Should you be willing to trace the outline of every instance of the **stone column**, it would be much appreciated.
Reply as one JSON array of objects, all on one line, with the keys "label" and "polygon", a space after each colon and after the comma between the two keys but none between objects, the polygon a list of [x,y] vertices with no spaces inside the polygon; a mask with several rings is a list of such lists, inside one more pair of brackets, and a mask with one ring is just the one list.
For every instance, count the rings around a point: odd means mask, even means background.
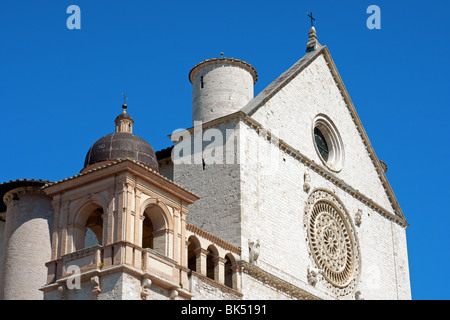
[{"label": "stone column", "polygon": [[241,285],[240,266],[236,265],[234,265],[231,267],[232,271],[232,288],[241,292]]},{"label": "stone column", "polygon": [[141,201],[142,191],[138,190],[135,186],[135,200],[134,207],[135,219],[134,224],[135,222],[134,229],[134,243],[138,246],[142,246],[142,226],[143,218],[144,218],[141,212],[140,211]]},{"label": "stone column", "polygon": [[207,276],[207,260],[208,250],[206,250],[202,248],[198,248],[194,250],[194,251],[196,255],[196,272],[205,276]]},{"label": "stone column", "polygon": [[44,194],[40,187],[33,187],[29,186],[15,189],[8,192],[4,198],[7,206],[5,232],[5,238],[2,261],[2,272],[0,282],[0,299],[7,300],[43,300],[43,293],[39,289],[47,283],[47,268],[45,264],[51,259],[51,238],[53,219],[53,213],[51,199]]},{"label": "stone column", "polygon": [[215,267],[214,268],[214,273],[215,273],[214,277],[215,281],[217,281],[222,284],[226,283],[225,282],[225,267],[226,259],[225,259],[221,257],[215,257],[214,260]]},{"label": "stone column", "polygon": [[182,206],[180,209],[179,216],[181,227],[180,232],[181,230],[181,246],[180,259],[180,263],[183,267],[187,267],[188,263],[187,251],[187,247],[185,239],[186,239],[186,226],[187,212],[183,211],[183,210]]},{"label": "stone column", "polygon": [[[174,227],[173,234],[173,259],[186,268],[186,264],[183,265],[182,260],[182,253],[179,248],[180,243],[180,239],[183,239],[180,233],[179,232],[179,223],[180,217],[178,211],[172,207],[173,211],[173,223]],[[182,250],[184,254],[185,249],[184,246]]]}]

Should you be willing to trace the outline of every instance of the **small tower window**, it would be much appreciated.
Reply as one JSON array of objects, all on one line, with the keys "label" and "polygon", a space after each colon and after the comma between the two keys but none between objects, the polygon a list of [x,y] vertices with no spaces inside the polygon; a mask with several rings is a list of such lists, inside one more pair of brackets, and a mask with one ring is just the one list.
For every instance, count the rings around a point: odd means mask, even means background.
[{"label": "small tower window", "polygon": [[204,83],[203,76],[201,76],[200,79],[201,88],[204,88]]}]

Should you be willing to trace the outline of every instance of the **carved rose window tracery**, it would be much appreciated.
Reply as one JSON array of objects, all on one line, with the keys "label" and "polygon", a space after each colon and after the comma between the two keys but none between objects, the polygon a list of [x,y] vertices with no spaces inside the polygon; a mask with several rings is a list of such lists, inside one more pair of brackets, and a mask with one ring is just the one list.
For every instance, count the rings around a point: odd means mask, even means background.
[{"label": "carved rose window tracery", "polygon": [[351,222],[343,206],[334,196],[327,192],[322,190],[317,190],[311,194],[307,202],[305,216],[305,227],[310,253],[316,265],[322,272],[322,276],[331,286],[338,295],[345,295],[350,294],[353,290],[357,280],[359,269],[359,251]]}]

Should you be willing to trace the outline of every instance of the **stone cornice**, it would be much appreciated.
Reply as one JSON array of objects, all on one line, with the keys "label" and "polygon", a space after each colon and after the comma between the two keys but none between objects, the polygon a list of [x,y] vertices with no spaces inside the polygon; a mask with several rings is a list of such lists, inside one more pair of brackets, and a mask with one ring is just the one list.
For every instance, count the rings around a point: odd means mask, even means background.
[{"label": "stone cornice", "polygon": [[2,200],[3,200],[5,194],[9,191],[14,189],[28,186],[41,187],[50,182],[51,181],[45,180],[46,181],[39,179],[40,180],[32,179],[16,179],[18,180],[13,180],[6,182],[0,183],[0,212],[6,211],[6,206]]},{"label": "stone cornice", "polygon": [[303,300],[321,300],[321,299],[296,286],[291,283],[279,278],[272,274],[262,269],[243,260],[238,262],[238,263],[244,273],[261,282],[283,292],[288,295],[296,299]]},{"label": "stone cornice", "polygon": [[[138,176],[146,180],[150,180],[166,191],[179,197],[189,205],[199,199],[199,197],[183,187],[164,177],[160,173],[153,169],[136,162],[130,159],[121,159],[101,166],[65,179],[55,182],[47,184],[43,187],[47,194],[53,195],[59,192],[63,189],[68,189],[106,177],[115,175],[121,171],[129,171],[133,174]],[[126,184],[130,183],[127,179]]]},{"label": "stone cornice", "polygon": [[[104,276],[115,273],[127,273],[135,277],[143,279],[146,278],[150,279],[151,281],[159,286],[168,290],[175,290],[182,296],[190,300],[193,296],[190,292],[184,289],[177,284],[173,283],[154,274],[151,274],[147,272],[144,272],[126,264],[119,264],[104,269],[96,268],[88,270],[79,274],[81,282],[89,281],[93,276]],[[55,290],[60,286],[66,284],[70,276],[66,275],[63,277],[59,278],[56,282],[45,285],[39,289],[45,293]]]},{"label": "stone cornice", "polygon": [[42,189],[42,186],[26,186],[24,187],[19,187],[15,189],[13,189],[5,193],[3,197],[3,201],[6,206],[8,206],[11,201],[15,196],[19,197],[26,194],[37,194],[46,196]]},{"label": "stone cornice", "polygon": [[224,58],[213,58],[205,60],[199,63],[193,67],[189,73],[189,79],[192,84],[195,76],[195,73],[201,68],[211,65],[224,64],[235,65],[245,69],[252,75],[255,84],[257,82],[258,76],[258,75],[254,67],[248,63],[239,59],[223,57]]},{"label": "stone cornice", "polygon": [[186,230],[193,232],[193,233],[202,237],[210,241],[227,250],[237,254],[237,255],[241,255],[241,249],[233,245],[218,237],[213,235],[202,229],[189,223],[186,223]]}]

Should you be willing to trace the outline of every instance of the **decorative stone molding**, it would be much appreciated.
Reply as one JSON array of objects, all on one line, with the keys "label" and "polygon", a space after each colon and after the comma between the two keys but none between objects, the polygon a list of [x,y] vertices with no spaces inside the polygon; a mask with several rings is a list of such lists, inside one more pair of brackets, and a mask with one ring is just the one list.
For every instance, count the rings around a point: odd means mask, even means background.
[{"label": "decorative stone molding", "polygon": [[358,210],[355,214],[355,225],[358,227],[360,227],[362,223],[362,211],[363,210],[359,209]]},{"label": "decorative stone molding", "polygon": [[[317,115],[312,124],[312,138],[314,142],[314,146],[319,157],[322,162],[326,167],[332,171],[336,172],[340,172],[343,168],[345,157],[344,149],[344,145],[341,137],[337,129],[332,120],[323,114]],[[326,141],[329,151],[328,159],[324,159],[321,155],[319,151],[318,147],[315,141],[315,137],[314,130],[317,128],[322,133]]]},{"label": "decorative stone molding", "polygon": [[3,198],[3,201],[7,207],[8,206],[10,205],[15,206],[19,205],[21,195],[25,195],[34,194],[40,195],[44,195],[46,194],[42,191],[42,187],[38,186],[28,186],[26,187],[22,187],[11,190],[6,193]]},{"label": "decorative stone molding", "polygon": [[308,168],[305,172],[304,175],[304,182],[303,189],[306,193],[310,193],[309,192],[311,188],[311,179]]},{"label": "decorative stone molding", "polygon": [[358,290],[355,294],[355,300],[365,300],[361,292],[361,291]]},{"label": "decorative stone molding", "polygon": [[295,299],[304,300],[320,300],[319,298],[308,292],[296,286],[291,283],[279,278],[268,272],[243,260],[239,261],[239,265],[244,273],[261,282],[272,287],[277,290],[279,290]]},{"label": "decorative stone molding", "polygon": [[322,276],[326,281],[326,285],[336,296],[348,296],[353,292],[359,280],[360,262],[359,245],[354,230],[352,222],[345,208],[336,196],[325,190],[321,189],[317,189],[311,194],[306,203],[304,218],[304,225],[307,236],[306,240],[309,253],[314,263],[322,272]]},{"label": "decorative stone molding", "polygon": [[256,264],[260,254],[260,241],[259,239],[255,242],[249,242],[249,262],[252,264]]},{"label": "decorative stone molding", "polygon": [[222,65],[224,64],[233,65],[240,67],[246,70],[252,75],[254,83],[256,83],[258,78],[258,75],[254,67],[252,66],[248,63],[244,61],[238,59],[232,58],[223,57],[219,58],[213,58],[205,60],[199,63],[193,67],[189,73],[189,79],[192,84],[196,73],[199,69],[199,67],[204,67],[217,64]]},{"label": "decorative stone molding", "polygon": [[61,297],[61,299],[65,300],[63,299],[65,299],[66,289],[64,284],[62,284],[57,287],[57,291],[60,293]]},{"label": "decorative stone molding", "polygon": [[93,287],[92,293],[98,298],[98,296],[101,292],[100,283],[99,277],[97,276],[93,276],[90,281]]},{"label": "decorative stone molding", "polygon": [[178,296],[179,295],[177,290],[171,290],[169,294],[169,299],[171,300],[175,300]]},{"label": "decorative stone molding", "polygon": [[[118,169],[122,169],[127,163],[131,163],[137,170],[133,172],[140,176],[145,176],[149,173],[152,173],[159,181],[165,188],[167,184],[171,187],[175,187],[177,192],[184,197],[187,203],[191,203],[193,198],[199,198],[199,197],[184,187],[180,185],[165,177],[152,167],[146,166],[131,159],[127,158],[109,162],[109,163],[99,166],[86,171],[83,171],[76,175],[53,182],[47,182],[42,188],[47,190],[50,188],[55,189],[51,187],[57,186],[65,182],[73,180],[77,180],[82,177],[85,178],[82,180],[90,181],[92,177],[92,179],[96,179],[102,170],[116,166]],[[112,189],[108,189],[114,194],[116,192]],[[115,181],[120,185],[121,181]],[[117,190],[122,192],[125,190]],[[167,187],[166,190],[170,190]],[[98,173],[96,174],[91,174],[92,173]],[[53,191],[49,193],[54,193]],[[49,191],[45,192],[48,193]]]},{"label": "decorative stone molding", "polygon": [[144,278],[141,283],[142,290],[141,291],[141,296],[142,300],[146,300],[147,298],[150,294],[150,289],[149,289],[152,283],[152,282],[150,279],[146,278]]},{"label": "decorative stone molding", "polygon": [[384,161],[380,160],[379,159],[380,164],[383,169],[385,173],[387,173],[388,167],[386,163]]},{"label": "decorative stone molding", "polygon": [[322,273],[322,271],[316,268],[310,267],[308,267],[307,272],[307,279],[309,284],[313,286],[315,286],[317,283],[319,279],[318,278]]}]

